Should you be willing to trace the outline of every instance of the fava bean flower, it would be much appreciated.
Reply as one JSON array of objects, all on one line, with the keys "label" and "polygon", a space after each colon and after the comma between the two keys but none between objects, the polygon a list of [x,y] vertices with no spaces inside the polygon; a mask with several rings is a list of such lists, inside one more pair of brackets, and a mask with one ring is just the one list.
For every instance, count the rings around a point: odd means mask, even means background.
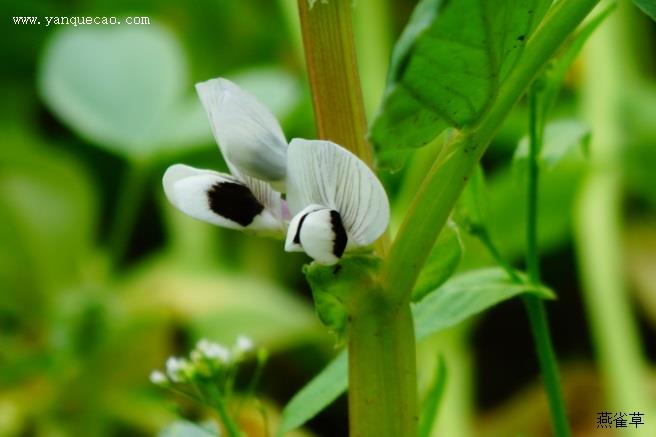
[{"label": "fava bean flower", "polygon": [[[329,265],[337,263],[345,252],[371,245],[385,230],[389,221],[389,203],[383,186],[367,165],[349,151],[330,141],[294,139],[288,144],[279,124],[271,112],[254,97],[226,79],[220,78],[197,84],[196,89],[209,118],[213,133],[231,174],[197,169],[181,164],[172,165],[164,174],[163,183],[166,196],[173,205],[190,216],[224,227],[281,237],[286,233],[285,251],[303,251],[319,263]],[[279,190],[286,191],[286,201],[282,196]]]}]

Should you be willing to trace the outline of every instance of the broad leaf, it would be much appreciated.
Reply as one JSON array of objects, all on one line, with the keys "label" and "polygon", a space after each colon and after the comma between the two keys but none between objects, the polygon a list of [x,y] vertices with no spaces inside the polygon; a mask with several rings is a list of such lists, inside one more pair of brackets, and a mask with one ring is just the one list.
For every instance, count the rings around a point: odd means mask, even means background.
[{"label": "broad leaf", "polygon": [[419,301],[429,293],[435,290],[443,284],[455,271],[462,258],[462,254],[463,250],[457,226],[453,222],[449,222],[447,226],[445,226],[435,244],[419,276],[412,294],[412,301]]},{"label": "broad leaf", "polygon": [[632,0],[643,12],[656,21],[656,0]]},{"label": "broad leaf", "polygon": [[87,26],[76,28],[67,28],[55,34],[44,52],[39,74],[39,86],[42,97],[54,114],[81,136],[94,143],[124,157],[137,159],[147,157],[163,149],[178,148],[191,144],[206,143],[211,138],[205,114],[194,95],[187,77],[187,68],[181,47],[168,31],[155,25],[145,26]]},{"label": "broad leaf", "polygon": [[[543,139],[542,147],[539,153],[538,165],[545,170],[551,170],[567,155],[578,149],[586,156],[590,138],[590,130],[588,126],[581,122],[574,120],[560,120],[551,123],[546,126]],[[529,142],[528,137],[524,137],[520,141],[513,158],[515,167],[521,174],[525,170],[527,163],[529,147]]]},{"label": "broad leaf", "polygon": [[422,0],[417,6],[393,53],[384,100],[371,129],[371,138],[377,149],[380,165],[392,169],[400,167],[399,157],[405,153],[404,149],[424,146],[448,126],[460,128],[475,123],[495,97],[501,84],[516,63],[526,42],[550,5],[551,0],[462,0],[456,1]]},{"label": "broad leaf", "polygon": [[[417,341],[457,324],[501,302],[525,293],[532,293],[544,297],[552,297],[553,293],[545,288],[513,283],[501,268],[491,268],[468,272],[455,277],[417,304],[412,305]],[[339,396],[348,386],[347,366],[348,360],[346,352],[342,353],[295,395],[283,411],[281,427],[276,435],[281,436],[302,425],[325,408]]]},{"label": "broad leaf", "polygon": [[325,408],[347,390],[348,382],[347,376],[348,372],[348,358],[346,352],[342,352],[317,375],[295,395],[283,410],[281,424],[276,435],[280,437],[293,430],[301,426]]},{"label": "broad leaf", "polygon": [[544,298],[553,298],[553,293],[545,287],[537,287],[513,282],[501,268],[487,268],[472,271],[456,276],[439,289],[429,295],[422,301],[414,305],[413,312],[417,339],[421,339],[447,328],[451,327],[499,303],[525,293],[532,293]]}]

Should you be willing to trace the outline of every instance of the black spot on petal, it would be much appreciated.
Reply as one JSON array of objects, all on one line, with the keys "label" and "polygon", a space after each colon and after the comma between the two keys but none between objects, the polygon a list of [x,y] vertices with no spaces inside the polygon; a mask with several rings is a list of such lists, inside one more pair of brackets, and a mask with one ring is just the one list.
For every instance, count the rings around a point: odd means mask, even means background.
[{"label": "black spot on petal", "polygon": [[330,210],[331,220],[331,224],[332,228],[335,238],[333,244],[333,253],[336,257],[341,258],[345,250],[347,244],[348,238],[347,234],[343,225],[340,214],[334,210]]},{"label": "black spot on petal", "polygon": [[302,246],[301,242],[300,241],[300,232],[303,224],[306,218],[311,212],[307,212],[309,213],[304,214],[299,221],[299,222],[295,235],[293,239],[293,243],[298,244]]},{"label": "black spot on petal", "polygon": [[245,227],[251,224],[255,217],[263,211],[264,207],[255,197],[248,187],[242,184],[233,182],[218,182],[207,191],[209,207],[212,211],[221,216],[237,223]]}]

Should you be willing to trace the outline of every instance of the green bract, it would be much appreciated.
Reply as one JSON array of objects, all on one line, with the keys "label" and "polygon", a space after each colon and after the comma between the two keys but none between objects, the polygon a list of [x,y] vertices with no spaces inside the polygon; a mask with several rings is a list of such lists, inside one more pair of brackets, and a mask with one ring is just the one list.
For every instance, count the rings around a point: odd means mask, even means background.
[{"label": "green bract", "polygon": [[384,101],[371,127],[371,138],[377,150],[381,166],[393,169],[401,167],[404,149],[424,146],[448,126],[460,128],[471,125],[479,119],[494,99],[501,85],[519,58],[526,42],[550,5],[550,0],[499,1],[495,0],[463,0],[457,1],[423,0],[418,6],[393,51]]}]

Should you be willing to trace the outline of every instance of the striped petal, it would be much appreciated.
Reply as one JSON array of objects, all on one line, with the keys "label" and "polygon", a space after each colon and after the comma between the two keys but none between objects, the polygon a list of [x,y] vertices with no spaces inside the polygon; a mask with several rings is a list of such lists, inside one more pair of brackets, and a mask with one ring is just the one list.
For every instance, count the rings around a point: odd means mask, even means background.
[{"label": "striped petal", "polygon": [[350,152],[330,141],[316,140],[293,139],[288,149],[288,185],[287,199],[292,216],[296,215],[309,205],[321,205],[338,213],[348,236],[348,248],[370,245],[384,232],[389,222],[389,205],[386,193],[380,181],[366,164]]},{"label": "striped petal", "polygon": [[219,78],[196,84],[196,90],[209,118],[213,134],[225,158],[243,173],[254,178],[282,184],[286,176],[286,154],[288,146],[283,132],[274,115],[252,95],[230,81],[222,78]]}]

